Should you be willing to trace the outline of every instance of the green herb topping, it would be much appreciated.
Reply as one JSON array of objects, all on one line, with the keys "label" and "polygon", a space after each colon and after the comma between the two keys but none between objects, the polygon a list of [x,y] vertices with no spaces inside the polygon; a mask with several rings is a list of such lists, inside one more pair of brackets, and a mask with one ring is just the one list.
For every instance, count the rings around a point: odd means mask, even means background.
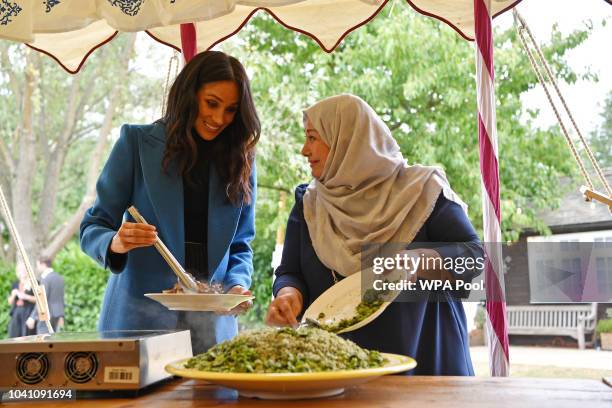
[{"label": "green herb topping", "polygon": [[379,352],[362,349],[354,343],[321,329],[306,327],[297,329],[289,328],[246,331],[240,334],[233,339],[216,345],[205,353],[195,356],[187,361],[184,367],[203,371],[245,373],[273,373],[314,372],[361,369],[379,367],[388,362]]}]

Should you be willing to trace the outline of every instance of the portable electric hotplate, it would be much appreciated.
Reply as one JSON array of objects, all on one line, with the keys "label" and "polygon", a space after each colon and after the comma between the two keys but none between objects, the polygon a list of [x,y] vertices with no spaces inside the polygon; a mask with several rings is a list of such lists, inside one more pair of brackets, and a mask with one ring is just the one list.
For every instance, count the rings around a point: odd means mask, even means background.
[{"label": "portable electric hotplate", "polygon": [[67,389],[86,392],[112,391],[137,392],[153,384],[172,377],[164,368],[168,363],[192,356],[191,341],[189,331],[105,331],[73,333],[68,332],[20,337],[0,341],[0,389]]}]

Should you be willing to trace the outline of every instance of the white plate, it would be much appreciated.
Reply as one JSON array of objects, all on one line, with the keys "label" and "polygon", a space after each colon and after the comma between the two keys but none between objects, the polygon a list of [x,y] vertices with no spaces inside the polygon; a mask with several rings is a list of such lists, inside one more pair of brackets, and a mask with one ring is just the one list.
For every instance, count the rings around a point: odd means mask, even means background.
[{"label": "white plate", "polygon": [[417,365],[415,360],[409,357],[394,354],[380,353],[389,361],[382,367],[376,368],[338,371],[306,373],[231,373],[209,372],[184,368],[185,359],[180,361],[166,365],[165,370],[172,374],[187,378],[205,380],[215,384],[238,390],[239,394],[246,397],[255,397],[265,399],[295,399],[328,397],[342,393],[346,387],[357,385],[384,375],[397,373],[411,370]]},{"label": "white plate", "polygon": [[[308,318],[326,324],[334,324],[344,319],[350,319],[356,315],[356,309],[362,299],[361,293],[362,277],[361,271],[343,279],[328,289],[322,294],[308,307],[303,316],[302,323]],[[338,333],[342,333],[355,330],[366,325],[378,317],[401,292],[397,291],[389,295],[388,300],[382,304],[380,308],[368,317],[361,321],[353,325],[338,331]],[[319,320],[320,313],[324,313],[325,317]],[[402,274],[399,270],[393,273]],[[370,272],[367,276],[373,276]]]},{"label": "white plate", "polygon": [[228,311],[243,302],[254,299],[254,296],[249,295],[227,294],[210,294],[164,293],[147,293],[145,296],[159,302],[170,310],[185,311],[203,311],[224,312]]}]

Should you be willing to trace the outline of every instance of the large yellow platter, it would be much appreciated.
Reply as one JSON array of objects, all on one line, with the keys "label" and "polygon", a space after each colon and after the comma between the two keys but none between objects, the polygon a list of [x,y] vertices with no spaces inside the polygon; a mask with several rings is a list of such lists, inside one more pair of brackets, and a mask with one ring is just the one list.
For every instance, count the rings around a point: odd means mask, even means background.
[{"label": "large yellow platter", "polygon": [[363,383],[384,375],[403,372],[413,369],[417,364],[414,359],[402,355],[381,353],[389,362],[382,367],[367,369],[307,373],[230,373],[209,372],[184,368],[185,359],[166,365],[165,370],[172,374],[187,378],[205,380],[215,384],[230,388],[236,389],[241,396],[268,399],[295,399],[329,397],[340,394],[348,387]]}]

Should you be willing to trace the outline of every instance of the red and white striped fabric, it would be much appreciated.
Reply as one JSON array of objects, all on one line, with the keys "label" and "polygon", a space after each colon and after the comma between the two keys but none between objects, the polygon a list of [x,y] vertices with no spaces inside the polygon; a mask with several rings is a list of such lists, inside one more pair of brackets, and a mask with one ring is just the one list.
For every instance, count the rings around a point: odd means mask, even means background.
[{"label": "red and white striped fabric", "polygon": [[490,10],[491,0],[474,0],[474,10],[476,45],[478,124],[482,186],[483,218],[485,248],[488,258],[485,271],[487,332],[490,357],[490,371],[492,376],[509,376],[509,366],[508,327],[506,317],[505,293],[501,252],[501,225],[500,192],[494,85],[493,50],[491,15]]},{"label": "red and white striped fabric", "polygon": [[196,29],[193,23],[180,24],[181,44],[182,53],[186,63],[190,61],[197,53],[197,42]]}]

